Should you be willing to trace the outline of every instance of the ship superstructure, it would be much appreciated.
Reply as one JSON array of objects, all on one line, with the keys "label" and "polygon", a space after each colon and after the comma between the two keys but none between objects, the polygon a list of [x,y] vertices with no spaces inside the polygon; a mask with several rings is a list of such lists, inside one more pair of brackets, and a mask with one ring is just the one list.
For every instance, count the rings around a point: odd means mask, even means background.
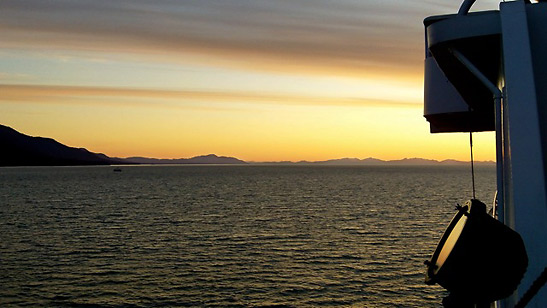
[{"label": "ship superstructure", "polygon": [[[497,185],[497,207],[494,211],[500,221],[518,233],[522,237],[528,258],[528,265],[523,277],[514,293],[496,303],[497,307],[514,307],[522,304],[522,298],[533,289],[537,289],[526,304],[526,307],[547,308],[547,288],[540,281],[547,265],[547,33],[547,2],[513,1],[500,3],[499,10],[476,12],[469,12],[474,1],[465,0],[457,14],[427,17],[424,21],[426,37],[424,117],[429,121],[431,133],[496,131]],[[506,264],[495,270],[502,272],[513,264]],[[493,259],[502,257],[493,254]]]}]

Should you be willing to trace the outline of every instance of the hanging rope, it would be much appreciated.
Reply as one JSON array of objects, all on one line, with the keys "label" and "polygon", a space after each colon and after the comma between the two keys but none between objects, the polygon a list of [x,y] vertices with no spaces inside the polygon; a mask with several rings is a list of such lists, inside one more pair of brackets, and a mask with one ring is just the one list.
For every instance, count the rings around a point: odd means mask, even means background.
[{"label": "hanging rope", "polygon": [[472,132],[471,130],[469,134],[470,138],[470,150],[471,168],[472,187],[472,198],[475,199],[476,199],[475,179],[474,171],[474,167],[473,148],[473,143]]}]

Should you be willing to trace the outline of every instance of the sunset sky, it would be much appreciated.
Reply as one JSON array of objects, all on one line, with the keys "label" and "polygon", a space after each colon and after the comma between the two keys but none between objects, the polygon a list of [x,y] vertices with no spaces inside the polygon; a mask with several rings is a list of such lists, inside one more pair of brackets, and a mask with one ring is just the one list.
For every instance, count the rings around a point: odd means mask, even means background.
[{"label": "sunset sky", "polygon": [[[422,115],[423,85],[423,19],[430,15],[456,13],[461,2],[453,0],[421,1],[393,0],[119,0],[2,0],[0,4],[0,123],[29,135],[50,137],[70,146],[80,147],[118,157],[139,156],[166,158],[190,157],[210,153],[237,157],[248,161],[317,160],[347,157],[393,159],[420,157],[432,159],[469,159],[469,136],[465,134],[430,134],[428,124]],[[475,159],[480,160],[495,160],[494,133],[475,134]],[[483,0],[474,5],[473,10],[498,9],[499,1]]]}]

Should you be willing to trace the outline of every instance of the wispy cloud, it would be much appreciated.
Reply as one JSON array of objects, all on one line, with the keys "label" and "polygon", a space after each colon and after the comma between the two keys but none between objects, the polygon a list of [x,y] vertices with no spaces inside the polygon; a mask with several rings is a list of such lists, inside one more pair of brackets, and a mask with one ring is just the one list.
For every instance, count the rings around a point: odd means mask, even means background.
[{"label": "wispy cloud", "polygon": [[[208,103],[226,107],[225,103],[249,104],[253,105],[262,104],[304,106],[371,107],[394,107],[421,108],[421,104],[408,103],[404,102],[362,97],[320,97],[297,95],[227,91],[180,91],[99,87],[49,86],[25,85],[0,85],[0,102],[40,103],[71,104],[91,104],[96,105],[104,103],[109,106],[140,106],[145,108],[164,106],[168,108],[195,108],[194,103]],[[150,105],[150,101],[156,102]],[[117,101],[113,105],[112,101]]]},{"label": "wispy cloud", "polygon": [[224,1],[210,0],[188,1],[164,0],[149,1],[141,0],[96,0],[92,1],[76,0],[5,0],[0,3],[0,46],[15,48],[51,48],[85,50],[152,55],[168,57],[172,60],[189,54],[250,67],[286,70],[330,70],[334,72],[341,72],[417,74],[421,71],[422,28],[421,23],[427,12],[444,12],[458,6],[451,1],[409,1],[395,0],[373,1],[338,0],[234,0]]},{"label": "wispy cloud", "polygon": [[33,79],[33,76],[27,74],[15,73],[8,73],[0,72],[0,81],[8,80],[13,81],[28,81]]}]

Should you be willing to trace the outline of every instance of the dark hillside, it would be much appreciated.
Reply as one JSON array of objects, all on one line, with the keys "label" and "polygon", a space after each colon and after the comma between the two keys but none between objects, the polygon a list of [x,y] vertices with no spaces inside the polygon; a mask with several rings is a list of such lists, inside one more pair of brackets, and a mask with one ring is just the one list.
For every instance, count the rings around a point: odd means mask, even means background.
[{"label": "dark hillside", "polygon": [[0,124],[0,166],[57,166],[80,165],[105,165],[119,163],[118,161],[113,160],[102,154],[96,154],[82,148],[75,148],[66,146],[50,138],[34,137],[22,134],[11,128]]}]

